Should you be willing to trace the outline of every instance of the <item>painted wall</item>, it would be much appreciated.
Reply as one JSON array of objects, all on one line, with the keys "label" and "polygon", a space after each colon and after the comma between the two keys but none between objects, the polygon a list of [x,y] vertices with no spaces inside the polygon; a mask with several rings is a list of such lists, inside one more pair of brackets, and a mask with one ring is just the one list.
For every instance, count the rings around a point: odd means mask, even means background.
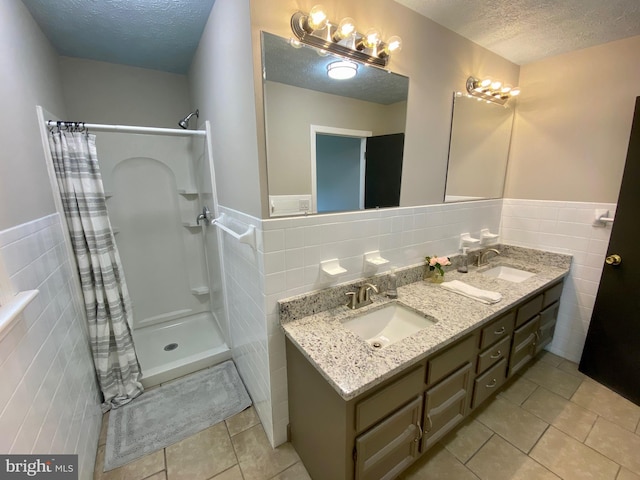
[{"label": "painted wall", "polygon": [[384,105],[333,95],[273,82],[265,82],[265,95],[267,102],[266,113],[269,195],[311,194],[311,162],[310,125],[317,125],[356,130],[370,131],[377,135],[404,132],[405,120],[406,102],[390,105]]},{"label": "painted wall", "polygon": [[622,40],[561,55],[523,66],[521,70],[520,83],[522,93],[518,101],[505,195],[512,198],[616,203],[625,161],[636,96],[640,96],[640,36]]},{"label": "painted wall", "polygon": [[217,177],[225,181],[217,181],[219,204],[256,216],[261,216],[261,197],[266,199],[267,193],[261,182],[266,182],[266,164],[258,164],[255,99],[254,94],[252,52],[249,17],[249,0],[217,0],[214,4],[189,73],[191,104],[200,109],[200,121],[210,120],[212,129],[212,149]]},{"label": "painted wall", "polygon": [[[0,91],[3,99],[0,111],[0,144],[3,150],[0,165],[0,230],[33,220],[54,212],[53,199],[43,155],[35,108],[38,104],[59,115],[65,114],[57,56],[21,1],[17,0],[0,1]],[[16,209],[16,201],[19,197],[21,207]],[[30,195],[23,195],[26,190]]]},{"label": "painted wall", "polygon": [[[444,194],[452,103],[451,96],[453,91],[463,89],[468,75],[492,76],[514,85],[518,83],[519,67],[405,7],[391,0],[356,0],[348,2],[337,0],[323,1],[331,20],[336,21],[349,15],[365,30],[372,25],[382,30],[384,37],[399,33],[403,40],[403,50],[392,57],[389,67],[394,71],[410,77],[402,187],[400,205],[405,206],[440,203]],[[261,30],[287,38],[291,36],[290,17],[298,9],[308,11],[317,2],[309,0],[293,2],[286,0],[265,1],[253,0],[251,6],[255,93],[259,143],[260,165],[266,165],[262,88],[260,38]],[[262,193],[263,216],[268,217],[266,192]],[[429,181],[429,188],[425,188],[425,181]]]}]

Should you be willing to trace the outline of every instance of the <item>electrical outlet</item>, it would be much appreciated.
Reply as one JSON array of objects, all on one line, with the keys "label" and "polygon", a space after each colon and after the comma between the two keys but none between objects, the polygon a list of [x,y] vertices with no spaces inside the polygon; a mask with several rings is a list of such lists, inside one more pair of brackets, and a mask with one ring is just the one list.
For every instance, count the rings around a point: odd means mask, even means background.
[{"label": "electrical outlet", "polygon": [[310,207],[310,201],[307,199],[303,199],[299,200],[299,210],[302,211],[309,211]]}]

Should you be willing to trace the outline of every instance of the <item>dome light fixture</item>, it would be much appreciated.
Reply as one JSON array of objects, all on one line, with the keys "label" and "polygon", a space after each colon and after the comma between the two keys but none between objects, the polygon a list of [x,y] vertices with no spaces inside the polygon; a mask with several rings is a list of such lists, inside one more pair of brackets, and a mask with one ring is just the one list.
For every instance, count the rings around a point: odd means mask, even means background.
[{"label": "dome light fixture", "polygon": [[356,76],[358,67],[356,63],[350,61],[344,60],[329,63],[327,66],[327,73],[330,78],[338,80],[344,80],[352,78]]}]

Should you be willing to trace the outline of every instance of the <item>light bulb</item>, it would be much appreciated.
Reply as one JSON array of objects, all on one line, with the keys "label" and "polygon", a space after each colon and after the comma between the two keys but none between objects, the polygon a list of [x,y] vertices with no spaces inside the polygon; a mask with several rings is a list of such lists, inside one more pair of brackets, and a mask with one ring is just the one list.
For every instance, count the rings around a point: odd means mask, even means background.
[{"label": "light bulb", "polygon": [[310,11],[306,19],[306,23],[308,27],[312,31],[324,29],[328,21],[328,18],[322,5],[315,5]]},{"label": "light bulb", "polygon": [[347,38],[353,34],[356,30],[355,22],[351,17],[347,17],[342,19],[338,25],[337,29],[333,36],[333,40],[336,42]]},{"label": "light bulb", "polygon": [[381,56],[388,56],[394,52],[399,52],[402,48],[402,39],[398,36],[391,36],[384,45],[383,51],[381,52]]},{"label": "light bulb", "polygon": [[495,81],[491,83],[491,89],[494,90],[500,90],[502,86],[502,82],[498,81]]},{"label": "light bulb", "polygon": [[506,84],[501,87],[500,92],[503,94],[507,94],[511,91],[512,87],[511,85],[507,84]]},{"label": "light bulb", "polygon": [[479,82],[479,86],[483,88],[489,87],[493,82],[494,81],[490,78],[485,78]]},{"label": "light bulb", "polygon": [[371,49],[377,47],[380,42],[380,34],[378,30],[374,29],[369,29],[365,34],[362,40],[363,46]]},{"label": "light bulb", "polygon": [[514,87],[510,90],[509,94],[512,96],[516,96],[519,95],[521,91],[519,87]]}]

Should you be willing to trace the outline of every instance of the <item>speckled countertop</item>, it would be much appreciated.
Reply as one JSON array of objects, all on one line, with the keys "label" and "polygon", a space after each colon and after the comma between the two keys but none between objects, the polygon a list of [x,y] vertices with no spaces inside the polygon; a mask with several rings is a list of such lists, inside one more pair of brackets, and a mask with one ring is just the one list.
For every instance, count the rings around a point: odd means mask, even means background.
[{"label": "speckled countertop", "polygon": [[[398,287],[398,300],[391,300],[381,295],[373,295],[374,303],[354,311],[342,306],[319,311],[317,293],[313,302],[304,302],[315,295],[298,296],[280,302],[280,321],[286,335],[345,400],[350,400],[400,371],[502,314],[524,299],[532,296],[568,274],[571,260],[570,256],[508,246],[502,246],[502,255],[491,259],[489,267],[469,267],[469,273],[463,274],[453,270],[446,273],[446,281],[457,279],[475,287],[501,293],[503,298],[496,304],[488,305],[446,290],[435,284],[421,280]],[[361,315],[395,301],[436,319],[435,324],[413,335],[381,349],[376,349],[342,326],[343,321]],[[482,275],[482,271],[497,265],[505,265],[536,273],[533,277],[520,283],[515,283]],[[303,317],[305,305],[311,310]],[[344,299],[344,292],[339,288],[338,294]]]}]

